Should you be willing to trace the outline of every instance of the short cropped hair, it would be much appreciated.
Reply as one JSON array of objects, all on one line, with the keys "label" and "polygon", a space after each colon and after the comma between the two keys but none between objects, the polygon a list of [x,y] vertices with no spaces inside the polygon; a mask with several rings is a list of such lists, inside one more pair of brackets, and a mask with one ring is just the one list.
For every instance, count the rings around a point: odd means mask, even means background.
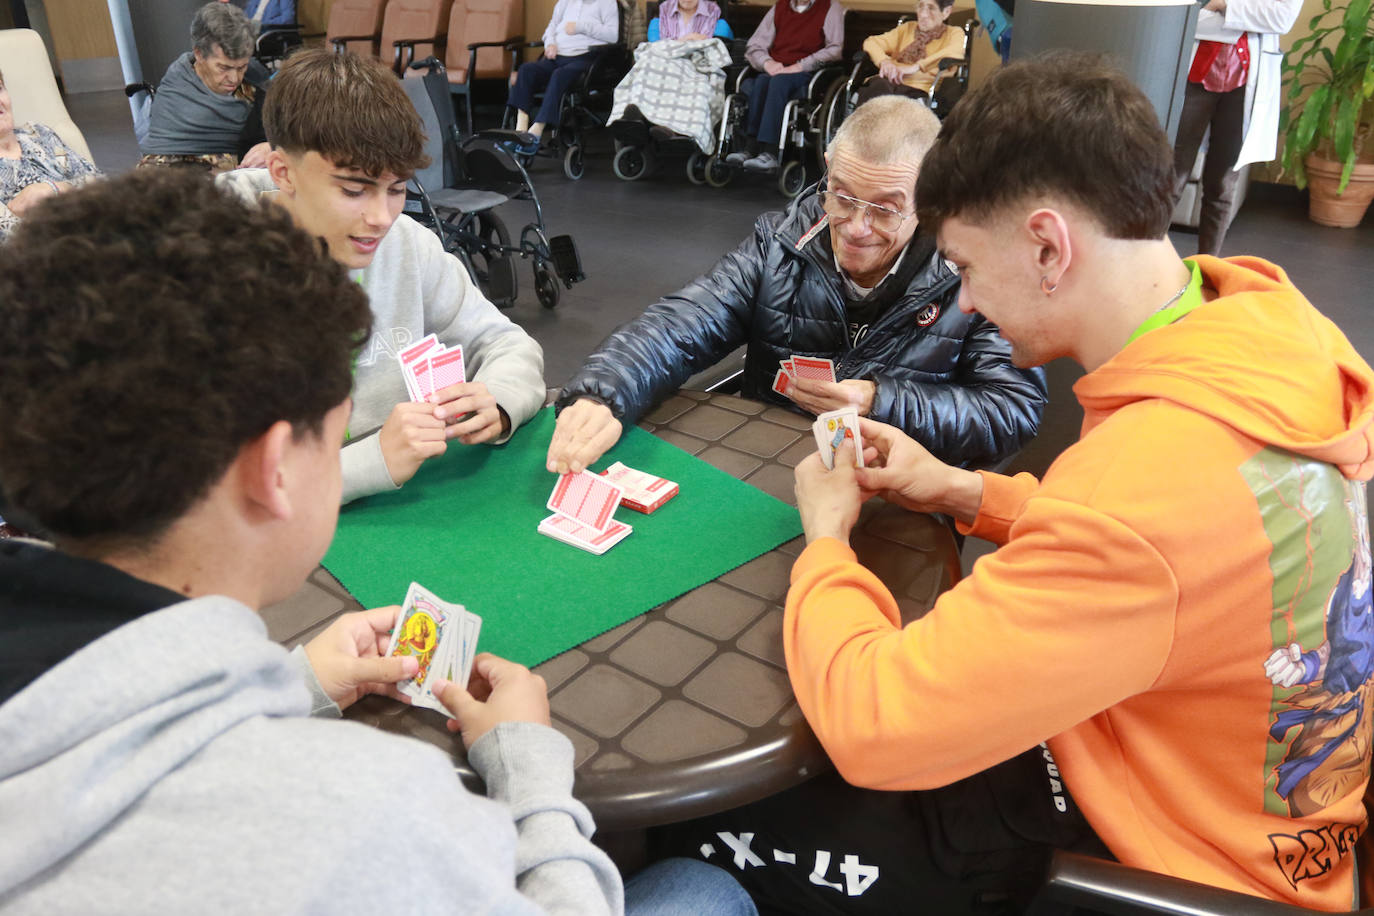
[{"label": "short cropped hair", "polygon": [[926,158],[917,183],[917,213],[921,226],[934,233],[949,216],[981,223],[1006,206],[1041,194],[1059,198],[1084,208],[1110,238],[1148,240],[1161,239],[1167,231],[1174,206],[1173,150],[1147,97],[1102,55],[1058,50],[1004,67],[952,108]]},{"label": "short cropped hair", "polygon": [[827,154],[832,157],[840,148],[873,164],[885,165],[908,162],[918,167],[937,138],[941,125],[937,117],[924,105],[913,99],[897,95],[887,95],[872,99],[859,106],[841,125],[827,148]]},{"label": "short cropped hair", "polygon": [[387,172],[406,179],[429,164],[421,119],[393,72],[377,60],[348,52],[336,54],[324,49],[301,50],[286,61],[273,80],[262,112],[266,136],[271,145],[295,156],[314,151],[341,168],[358,169],[375,178]]},{"label": "short cropped hair", "polygon": [[0,326],[0,483],[7,504],[61,541],[122,548],[149,545],[209,492],[244,446],[282,419],[292,424],[297,438],[322,434],[324,416],[349,396],[355,350],[370,333],[372,316],[365,295],[340,266],[278,206],[255,208],[215,189],[203,176],[151,168],[89,185],[47,201],[23,220],[0,256]]},{"label": "short cropped hair", "polygon": [[190,27],[191,46],[203,57],[210,57],[217,45],[228,59],[247,59],[253,54],[258,30],[257,24],[248,18],[241,9],[229,3],[208,2],[196,11]]}]

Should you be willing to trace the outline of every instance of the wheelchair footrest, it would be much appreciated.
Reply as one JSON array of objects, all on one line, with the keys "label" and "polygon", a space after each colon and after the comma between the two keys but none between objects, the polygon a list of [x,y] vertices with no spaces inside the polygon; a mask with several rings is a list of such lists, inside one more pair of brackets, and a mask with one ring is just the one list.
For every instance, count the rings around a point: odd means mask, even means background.
[{"label": "wheelchair footrest", "polygon": [[515,260],[509,256],[502,256],[493,259],[489,265],[486,294],[488,299],[498,305],[504,303],[509,304],[513,302],[517,294],[517,278]]},{"label": "wheelchair footrest", "polygon": [[570,235],[553,236],[549,241],[550,253],[555,271],[569,289],[572,284],[584,280],[585,278],[575,241]]}]

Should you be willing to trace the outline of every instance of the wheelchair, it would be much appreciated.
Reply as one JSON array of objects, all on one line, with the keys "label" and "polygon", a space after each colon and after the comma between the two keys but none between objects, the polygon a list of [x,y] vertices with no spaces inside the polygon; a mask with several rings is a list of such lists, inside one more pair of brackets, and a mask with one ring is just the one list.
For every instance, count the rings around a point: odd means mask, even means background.
[{"label": "wheelchair", "polygon": [[[701,151],[692,138],[653,123],[632,104],[627,106],[621,118],[609,124],[615,140],[616,151],[613,161],[613,173],[622,180],[634,181],[654,172],[660,159],[666,154],[686,155],[686,173],[688,180],[697,185],[705,184],[705,163],[709,153]],[[715,37],[723,41],[728,48],[734,40],[734,34],[723,15],[716,27]],[[659,4],[657,0],[651,0],[646,6],[646,14],[651,20],[657,20]],[[740,64],[732,52],[732,66]],[[730,9],[727,3],[722,2],[723,8]]]},{"label": "wheelchair", "polygon": [[[844,120],[855,109],[860,91],[868,79],[875,77],[878,72],[865,51],[859,50],[851,56],[852,65],[846,77],[831,84],[822,103],[822,110],[819,116],[819,134],[817,147],[817,167],[824,169],[823,154]],[[922,101],[942,120],[968,88],[973,35],[980,24],[976,18],[969,17],[960,26],[963,32],[963,58],[942,58],[939,62],[939,72],[927,98]]]},{"label": "wheelchair", "polygon": [[[482,131],[465,138],[461,135],[449,93],[447,74],[440,59],[431,57],[409,66],[422,77],[403,79],[402,84],[423,119],[431,165],[412,179],[405,213],[434,230],[446,251],[458,257],[486,297],[499,307],[510,307],[519,293],[515,258],[531,261],[536,298],[545,309],[558,306],[561,290],[585,279],[575,241],[570,235],[549,237],[541,205],[525,165],[510,150],[510,131]],[[509,230],[494,209],[511,201],[529,201],[534,218],[521,229],[518,244],[513,244]]]},{"label": "wheelchair", "polygon": [[[762,175],[776,175],[776,187],[787,199],[793,199],[818,178],[823,169],[825,101],[833,86],[844,81],[845,66],[837,62],[823,65],[812,72],[804,98],[790,100],[784,108],[778,151],[778,166],[770,172],[755,172]],[[743,90],[745,81],[756,72],[743,60],[747,41],[737,40],[731,43],[732,66],[727,72],[727,93],[721,118],[716,149],[700,166],[705,184],[722,189],[731,182],[736,174],[748,170],[725,161],[727,155],[742,144],[747,116],[747,96]]]},{"label": "wheelchair", "polygon": [[[612,108],[614,89],[629,70],[632,63],[632,53],[626,46],[627,9],[625,3],[617,1],[619,32],[616,43],[595,48],[587,53],[593,56],[591,64],[568,90],[561,101],[556,121],[546,126],[546,134],[537,153],[516,155],[523,167],[528,167],[536,157],[545,156],[561,160],[565,176],[571,180],[580,180],[585,173],[586,134],[592,130],[606,126]],[[500,140],[513,149],[515,141],[515,109],[507,106],[500,132],[486,132],[494,139]],[[543,48],[542,40],[525,43],[524,48]],[[542,100],[542,92],[535,95],[536,104]]]}]

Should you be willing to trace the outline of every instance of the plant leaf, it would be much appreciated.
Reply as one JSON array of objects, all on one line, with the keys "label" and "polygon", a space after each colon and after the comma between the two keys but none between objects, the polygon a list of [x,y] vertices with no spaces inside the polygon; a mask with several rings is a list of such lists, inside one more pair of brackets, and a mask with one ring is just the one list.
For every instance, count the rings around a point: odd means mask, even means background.
[{"label": "plant leaf", "polygon": [[[1337,100],[1332,128],[1332,137],[1337,160],[1348,162],[1347,173],[1353,165],[1355,157],[1354,140],[1359,112],[1359,104],[1352,96],[1343,94]],[[1349,178],[1343,178],[1342,189],[1345,182]]]},{"label": "plant leaf", "polygon": [[1369,0],[1351,0],[1345,12],[1343,19],[1343,27],[1347,37],[1358,40],[1364,33],[1369,23],[1369,17],[1371,4]]},{"label": "plant leaf", "polygon": [[1314,145],[1319,122],[1327,119],[1328,101],[1331,86],[1327,84],[1316,87],[1303,106],[1301,113],[1288,141],[1294,148],[1295,159],[1300,159],[1310,153]]}]

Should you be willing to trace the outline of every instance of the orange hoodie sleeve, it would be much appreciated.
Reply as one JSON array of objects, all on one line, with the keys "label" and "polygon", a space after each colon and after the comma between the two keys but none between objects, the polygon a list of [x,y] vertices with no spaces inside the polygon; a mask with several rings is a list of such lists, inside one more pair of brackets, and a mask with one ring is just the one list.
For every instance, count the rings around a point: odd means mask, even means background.
[{"label": "orange hoodie sleeve", "polygon": [[1021,473],[1011,477],[984,471],[977,471],[983,482],[983,492],[978,514],[971,524],[956,523],[960,533],[982,538],[1000,546],[1007,542],[1011,525],[1019,515],[1026,501],[1039,485],[1038,479],[1028,473]]},{"label": "orange hoodie sleeve", "polygon": [[857,786],[894,790],[935,788],[978,772],[1058,734],[1154,683],[1164,665],[1172,640],[1178,586],[1168,566],[1156,550],[1115,519],[1078,504],[1041,496],[1028,502],[1015,525],[1015,538],[1005,547],[979,561],[971,575],[942,596],[929,614],[901,629],[894,597],[842,542],[824,538],[808,546],[794,565],[784,619],[784,644],[789,675],[803,713],[841,774]]}]

